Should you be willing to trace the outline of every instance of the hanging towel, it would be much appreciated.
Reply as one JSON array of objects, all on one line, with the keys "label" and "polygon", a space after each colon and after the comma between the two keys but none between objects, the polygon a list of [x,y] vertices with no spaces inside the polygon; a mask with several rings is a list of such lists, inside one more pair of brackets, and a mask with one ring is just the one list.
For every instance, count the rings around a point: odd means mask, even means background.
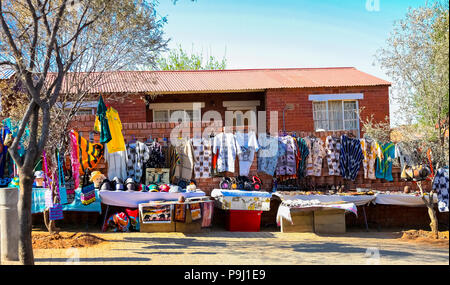
[{"label": "hanging towel", "polygon": [[96,167],[103,155],[104,151],[103,145],[98,143],[90,143],[77,132],[71,129],[71,135],[76,137],[77,143],[77,148],[78,158],[80,165],[80,173],[83,174],[85,173],[87,169],[92,169]]},{"label": "hanging towel", "polygon": [[[110,130],[106,113],[107,109],[102,97],[101,95],[98,102],[97,113],[97,117],[100,124],[100,143],[104,144],[109,142],[112,138]],[[95,124],[94,127],[95,129]]]}]

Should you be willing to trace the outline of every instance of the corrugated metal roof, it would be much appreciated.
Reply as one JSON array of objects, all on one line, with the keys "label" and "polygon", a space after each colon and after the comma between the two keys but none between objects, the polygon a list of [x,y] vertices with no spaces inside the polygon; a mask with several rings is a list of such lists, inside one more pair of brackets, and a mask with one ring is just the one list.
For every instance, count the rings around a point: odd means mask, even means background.
[{"label": "corrugated metal roof", "polygon": [[[360,86],[374,86],[391,85],[391,83],[358,70],[352,67],[341,67],[337,68],[302,68],[280,69],[248,69],[226,70],[180,71],[122,71],[104,72],[97,84],[90,89],[91,93],[172,93],[213,92],[234,92],[254,91],[270,89],[291,88],[345,87]],[[66,77],[66,84],[71,84],[70,75]],[[90,74],[94,77],[99,74]]]}]

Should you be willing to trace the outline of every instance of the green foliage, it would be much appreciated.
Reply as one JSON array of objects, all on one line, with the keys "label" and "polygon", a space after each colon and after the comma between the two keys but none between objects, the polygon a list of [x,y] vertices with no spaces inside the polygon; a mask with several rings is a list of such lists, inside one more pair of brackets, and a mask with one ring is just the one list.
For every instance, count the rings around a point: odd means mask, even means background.
[{"label": "green foliage", "polygon": [[227,62],[226,58],[224,56],[220,61],[211,55],[205,58],[202,53],[194,53],[188,54],[180,45],[175,49],[170,50],[166,57],[160,57],[157,61],[157,65],[159,70],[222,70],[226,68]]},{"label": "green foliage", "polygon": [[397,115],[413,129],[403,128],[404,133],[402,136],[405,140],[412,141],[411,136],[424,147],[433,151],[433,158],[442,165],[448,165],[448,140],[449,116],[449,4],[440,2],[414,9],[410,9],[404,18],[396,23],[385,47],[378,51],[377,60],[393,79],[396,92],[391,98],[400,106],[400,111]]}]

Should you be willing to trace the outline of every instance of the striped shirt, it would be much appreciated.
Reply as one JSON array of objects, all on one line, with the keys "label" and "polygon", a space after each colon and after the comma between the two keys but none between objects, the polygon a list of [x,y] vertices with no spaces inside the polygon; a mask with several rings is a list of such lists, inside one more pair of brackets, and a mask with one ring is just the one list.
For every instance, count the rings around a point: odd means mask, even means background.
[{"label": "striped shirt", "polygon": [[345,135],[341,135],[341,148],[339,160],[341,174],[344,179],[348,179],[353,181],[355,180],[361,164],[363,157],[363,155],[360,140],[351,138]]}]

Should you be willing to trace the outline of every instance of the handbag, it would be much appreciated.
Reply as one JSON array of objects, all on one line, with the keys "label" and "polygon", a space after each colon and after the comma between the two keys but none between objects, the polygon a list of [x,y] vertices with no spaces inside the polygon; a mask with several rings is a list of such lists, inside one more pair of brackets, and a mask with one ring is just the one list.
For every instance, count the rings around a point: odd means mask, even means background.
[{"label": "handbag", "polygon": [[86,170],[85,174],[83,175],[83,179],[82,183],[83,183],[81,190],[80,199],[83,205],[88,205],[92,203],[96,200],[95,190],[95,186],[94,183],[90,183],[89,180],[90,171]]},{"label": "handbag", "polygon": [[228,177],[223,177],[220,183],[219,184],[220,189],[227,189],[227,190],[231,188],[231,179]]},{"label": "handbag", "polygon": [[409,181],[421,181],[426,180],[431,173],[431,170],[429,166],[425,164],[421,164],[423,165],[410,166],[408,165],[403,168],[401,174],[401,179],[402,179]]},{"label": "handbag", "polygon": [[56,203],[51,207],[49,209],[49,219],[52,220],[59,220],[63,219],[63,213],[62,206],[60,203]]},{"label": "handbag", "polygon": [[253,176],[252,179],[253,183],[252,184],[252,190],[255,191],[260,191],[262,186],[262,183],[259,177],[255,176]]}]

